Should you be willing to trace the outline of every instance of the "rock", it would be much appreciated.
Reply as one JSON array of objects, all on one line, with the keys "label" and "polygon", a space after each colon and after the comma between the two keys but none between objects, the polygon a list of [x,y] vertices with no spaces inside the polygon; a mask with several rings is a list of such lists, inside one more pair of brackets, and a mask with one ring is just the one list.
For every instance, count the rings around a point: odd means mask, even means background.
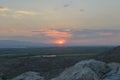
[{"label": "rock", "polygon": [[108,73],[111,74],[120,74],[120,64],[116,63],[111,63],[109,64],[108,64],[111,69],[112,70]]},{"label": "rock", "polygon": [[110,69],[108,65],[103,62],[98,61],[94,60],[85,60],[87,61],[82,61],[78,63],[72,67],[71,67],[63,72],[61,75],[56,78],[50,80],[100,80],[100,79],[103,75],[109,71],[110,71]]},{"label": "rock", "polygon": [[120,80],[120,64],[116,63],[111,63],[109,64],[108,64],[111,69],[111,71],[105,75],[103,80]]},{"label": "rock", "polygon": [[16,78],[10,79],[13,80],[44,80],[44,78],[39,75],[39,73],[29,71],[29,72],[24,73],[19,76],[17,76]]},{"label": "rock", "polygon": [[109,66],[105,63],[100,61],[92,60],[85,60],[87,61],[82,61],[78,63],[74,66],[78,67],[79,66],[83,67],[87,67],[91,69],[93,71],[100,77],[102,77],[106,72],[110,71],[110,70]]},{"label": "rock", "polygon": [[90,69],[86,67],[84,69],[80,71],[76,71],[70,72],[69,71],[66,73],[64,73],[58,77],[51,80],[99,80],[99,79],[95,73]]}]

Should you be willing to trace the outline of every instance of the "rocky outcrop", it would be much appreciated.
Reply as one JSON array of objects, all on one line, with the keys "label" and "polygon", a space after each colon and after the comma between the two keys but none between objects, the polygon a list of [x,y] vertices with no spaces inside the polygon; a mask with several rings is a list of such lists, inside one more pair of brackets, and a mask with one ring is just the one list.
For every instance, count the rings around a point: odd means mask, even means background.
[{"label": "rocky outcrop", "polygon": [[45,79],[38,74],[40,73],[32,72],[31,71],[29,72],[24,73],[19,76],[16,77],[10,80],[43,80]]},{"label": "rocky outcrop", "polygon": [[120,65],[116,63],[114,63],[106,64],[106,63],[94,60],[89,60],[87,61],[82,61],[78,63],[72,67],[69,67],[71,68],[65,70],[64,72],[60,74],[61,75],[57,77],[50,80],[120,80]]},{"label": "rocky outcrop", "polygon": [[111,63],[109,64],[108,64],[111,69],[111,71],[105,75],[104,74],[104,79],[102,80],[120,80],[120,64],[116,63]]}]

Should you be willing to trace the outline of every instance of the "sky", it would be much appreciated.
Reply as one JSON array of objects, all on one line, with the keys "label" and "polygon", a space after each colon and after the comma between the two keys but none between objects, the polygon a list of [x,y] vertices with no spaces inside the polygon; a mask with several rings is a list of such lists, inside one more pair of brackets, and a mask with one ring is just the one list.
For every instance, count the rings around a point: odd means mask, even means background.
[{"label": "sky", "polygon": [[57,43],[57,41],[62,41],[66,44],[75,45],[119,45],[120,43],[120,8],[120,0],[0,0],[0,40],[14,40],[27,41],[52,44]]}]

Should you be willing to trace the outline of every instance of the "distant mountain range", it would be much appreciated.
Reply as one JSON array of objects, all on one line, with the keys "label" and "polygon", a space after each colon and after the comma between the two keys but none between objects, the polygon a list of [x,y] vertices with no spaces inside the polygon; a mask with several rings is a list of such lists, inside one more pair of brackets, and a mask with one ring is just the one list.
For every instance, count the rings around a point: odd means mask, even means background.
[{"label": "distant mountain range", "polygon": [[52,44],[48,44],[38,43],[25,41],[20,41],[12,40],[0,40],[0,48],[21,48],[34,47],[43,47],[56,46]]}]

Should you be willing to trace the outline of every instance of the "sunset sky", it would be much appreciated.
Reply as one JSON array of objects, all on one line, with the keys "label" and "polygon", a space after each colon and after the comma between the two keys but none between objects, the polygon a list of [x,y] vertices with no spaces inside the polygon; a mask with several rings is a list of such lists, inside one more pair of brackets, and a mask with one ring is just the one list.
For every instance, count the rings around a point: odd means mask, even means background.
[{"label": "sunset sky", "polygon": [[120,44],[120,0],[0,0],[0,40],[12,40],[27,41],[43,43],[56,43],[60,40],[67,44],[76,45],[116,45]]}]

